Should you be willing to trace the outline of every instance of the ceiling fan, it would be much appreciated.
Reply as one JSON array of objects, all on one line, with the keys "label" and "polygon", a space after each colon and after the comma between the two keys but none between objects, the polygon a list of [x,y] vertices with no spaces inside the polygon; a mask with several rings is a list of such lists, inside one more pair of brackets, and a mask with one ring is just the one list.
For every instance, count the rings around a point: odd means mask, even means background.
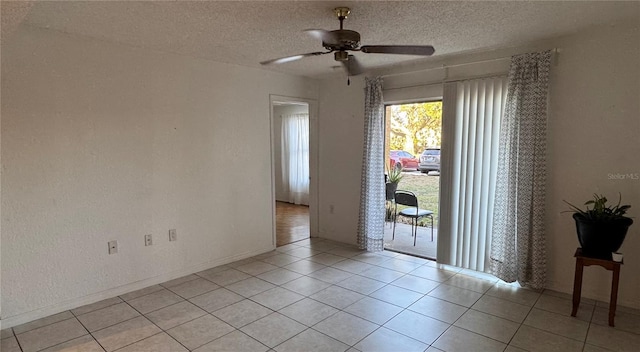
[{"label": "ceiling fan", "polygon": [[318,29],[311,29],[304,31],[315,37],[322,40],[322,45],[327,51],[314,52],[289,56],[265,61],[261,62],[262,65],[276,64],[280,64],[297,60],[308,57],[334,53],[334,59],[342,64],[346,70],[349,76],[358,75],[364,72],[364,69],[357,60],[355,56],[348,53],[350,51],[359,51],[365,53],[414,55],[429,56],[433,54],[435,50],[432,46],[426,45],[370,45],[360,46],[360,34],[355,31],[343,29],[343,21],[347,18],[351,10],[347,7],[336,7],[334,12],[340,22],[340,29],[330,31]]}]

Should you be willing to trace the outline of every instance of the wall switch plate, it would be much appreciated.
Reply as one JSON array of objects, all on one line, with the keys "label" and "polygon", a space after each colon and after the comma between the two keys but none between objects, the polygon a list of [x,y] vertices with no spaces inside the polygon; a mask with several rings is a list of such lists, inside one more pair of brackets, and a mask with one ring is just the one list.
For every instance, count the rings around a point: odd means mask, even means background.
[{"label": "wall switch plate", "polygon": [[170,229],[169,232],[169,241],[176,241],[177,239],[177,233],[176,229]]},{"label": "wall switch plate", "polygon": [[118,251],[118,244],[116,240],[108,242],[108,253],[111,254],[116,254]]},{"label": "wall switch plate", "polygon": [[146,235],[145,236],[145,246],[151,246],[153,244],[152,239],[152,235],[150,234]]}]

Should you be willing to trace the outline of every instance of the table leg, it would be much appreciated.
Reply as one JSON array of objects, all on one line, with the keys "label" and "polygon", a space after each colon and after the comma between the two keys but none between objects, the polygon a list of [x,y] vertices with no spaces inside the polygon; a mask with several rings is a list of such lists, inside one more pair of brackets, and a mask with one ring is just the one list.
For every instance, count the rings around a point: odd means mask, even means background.
[{"label": "table leg", "polygon": [[620,270],[620,265],[615,265],[613,272],[613,276],[611,292],[609,311],[609,326],[614,326],[614,321],[615,313],[617,305],[617,297],[619,280]]},{"label": "table leg", "polygon": [[574,280],[573,299],[573,304],[571,316],[575,317],[577,313],[579,307],[581,296],[581,291],[583,272],[583,260],[580,258],[576,258],[576,264]]}]

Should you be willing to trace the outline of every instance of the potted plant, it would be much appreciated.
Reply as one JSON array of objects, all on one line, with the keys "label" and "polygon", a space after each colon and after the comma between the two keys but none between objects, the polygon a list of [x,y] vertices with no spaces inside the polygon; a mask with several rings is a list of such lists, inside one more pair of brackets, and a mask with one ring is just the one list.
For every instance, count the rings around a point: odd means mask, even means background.
[{"label": "potted plant", "polygon": [[391,168],[387,170],[386,185],[386,200],[393,200],[395,195],[395,190],[396,192],[398,184],[403,176],[401,169],[395,167],[391,167]]},{"label": "potted plant", "polygon": [[571,208],[576,225],[578,239],[582,248],[583,254],[590,256],[602,258],[610,258],[612,252],[616,252],[620,247],[624,240],[629,227],[634,222],[631,218],[624,216],[631,205],[621,205],[621,194],[617,205],[607,205],[607,198],[601,195],[594,194],[594,199],[586,202],[586,210],[583,210],[565,201]]}]

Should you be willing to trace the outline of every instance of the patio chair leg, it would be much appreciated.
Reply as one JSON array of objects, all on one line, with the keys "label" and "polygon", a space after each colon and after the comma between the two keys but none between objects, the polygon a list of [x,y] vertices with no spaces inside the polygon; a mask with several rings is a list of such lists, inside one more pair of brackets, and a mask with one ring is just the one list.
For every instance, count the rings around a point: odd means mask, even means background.
[{"label": "patio chair leg", "polygon": [[412,226],[412,236],[414,237],[414,246],[416,245],[417,235],[417,231],[418,225],[417,218],[414,219],[414,222],[411,223],[413,224],[415,222],[415,228]]},{"label": "patio chair leg", "polygon": [[433,242],[433,237],[434,223],[434,219],[432,215],[430,216],[431,218],[431,242]]},{"label": "patio chair leg", "polygon": [[392,236],[392,240],[393,242],[395,235],[396,221],[396,217],[394,214],[393,220],[394,218],[393,227]]},{"label": "patio chair leg", "polygon": [[411,230],[411,235],[413,238],[414,234],[414,220],[412,217]]},{"label": "patio chair leg", "polygon": [[417,234],[417,218],[416,220],[416,224],[414,234],[414,246],[416,246]]}]

